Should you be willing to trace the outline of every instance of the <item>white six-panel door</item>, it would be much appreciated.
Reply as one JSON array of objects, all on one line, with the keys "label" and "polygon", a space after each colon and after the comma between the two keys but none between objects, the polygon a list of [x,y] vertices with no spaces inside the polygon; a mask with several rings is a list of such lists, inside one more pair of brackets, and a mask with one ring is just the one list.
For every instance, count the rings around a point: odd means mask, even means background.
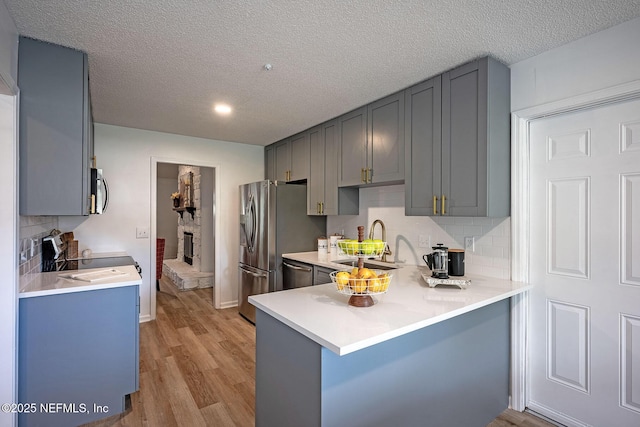
[{"label": "white six-panel door", "polygon": [[530,228],[530,281],[535,286],[531,294],[530,317],[528,332],[528,381],[527,406],[565,424],[616,427],[640,426],[640,99],[534,120],[530,126]]}]

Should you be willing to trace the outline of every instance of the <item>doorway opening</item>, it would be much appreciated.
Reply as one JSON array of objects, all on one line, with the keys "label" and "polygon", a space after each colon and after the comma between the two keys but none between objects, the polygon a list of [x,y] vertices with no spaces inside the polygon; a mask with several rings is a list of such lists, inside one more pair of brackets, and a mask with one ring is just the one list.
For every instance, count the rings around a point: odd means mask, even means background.
[{"label": "doorway opening", "polygon": [[155,236],[158,243],[164,242],[164,252],[160,254],[160,244],[156,244],[156,272],[157,284],[156,291],[160,290],[159,279],[165,276],[177,291],[187,291],[196,289],[215,288],[215,203],[216,197],[215,168],[186,163],[158,162],[156,166],[156,175]]}]

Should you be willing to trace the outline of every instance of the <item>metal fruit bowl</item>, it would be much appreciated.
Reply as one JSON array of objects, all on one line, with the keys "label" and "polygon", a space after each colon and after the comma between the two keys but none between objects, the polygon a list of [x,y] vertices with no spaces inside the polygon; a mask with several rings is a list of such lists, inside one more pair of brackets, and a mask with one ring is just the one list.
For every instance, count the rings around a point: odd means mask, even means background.
[{"label": "metal fruit bowl", "polygon": [[373,270],[365,268],[356,274],[352,271],[334,271],[330,273],[330,277],[338,292],[345,295],[377,295],[386,293],[391,282],[392,274],[381,270]]},{"label": "metal fruit bowl", "polygon": [[347,255],[352,256],[381,257],[383,254],[387,246],[386,242],[379,240],[365,240],[359,243],[357,240],[344,239],[338,240],[337,244],[340,251]]}]

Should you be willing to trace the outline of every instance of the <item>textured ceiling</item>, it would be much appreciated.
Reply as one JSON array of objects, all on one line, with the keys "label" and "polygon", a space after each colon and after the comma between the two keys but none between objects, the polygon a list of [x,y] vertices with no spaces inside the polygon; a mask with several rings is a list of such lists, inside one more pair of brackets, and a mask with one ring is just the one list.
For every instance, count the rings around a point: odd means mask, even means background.
[{"label": "textured ceiling", "polygon": [[[21,34],[88,52],[93,112],[95,122],[229,141],[266,145],[487,53],[508,65],[633,18],[640,16],[640,0],[461,0],[457,1],[427,0],[229,0],[4,0]],[[234,113],[226,118],[212,114],[213,102],[225,102],[233,105]],[[274,67],[269,72],[262,67],[269,62]]]}]

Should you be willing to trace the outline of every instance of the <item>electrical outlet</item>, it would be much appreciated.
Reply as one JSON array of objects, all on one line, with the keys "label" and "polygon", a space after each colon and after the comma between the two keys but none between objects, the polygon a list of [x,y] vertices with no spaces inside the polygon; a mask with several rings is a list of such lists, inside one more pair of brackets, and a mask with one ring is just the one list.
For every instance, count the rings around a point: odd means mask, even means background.
[{"label": "electrical outlet", "polygon": [[472,237],[465,237],[465,251],[470,252],[475,252],[475,237],[471,236]]},{"label": "electrical outlet", "polygon": [[136,238],[139,239],[148,239],[149,237],[149,227],[136,227]]},{"label": "electrical outlet", "polygon": [[419,235],[419,247],[422,248],[427,248],[431,247],[431,237],[428,235]]}]

